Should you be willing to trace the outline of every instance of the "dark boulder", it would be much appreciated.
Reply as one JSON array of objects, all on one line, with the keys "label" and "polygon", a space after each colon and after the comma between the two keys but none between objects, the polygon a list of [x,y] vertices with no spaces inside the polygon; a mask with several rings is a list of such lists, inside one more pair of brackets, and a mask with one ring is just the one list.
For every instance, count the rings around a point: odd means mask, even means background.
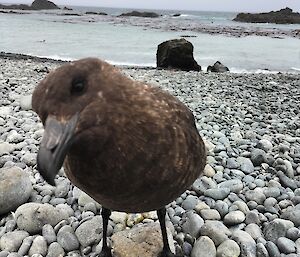
[{"label": "dark boulder", "polygon": [[181,38],[183,39],[177,39],[166,41],[158,45],[156,57],[157,63],[157,67],[166,68],[173,68],[188,71],[192,70],[196,71],[200,71],[201,67],[195,60],[193,56],[193,45],[188,40]]},{"label": "dark boulder", "polygon": [[19,4],[7,5],[0,4],[0,9],[9,9],[24,10],[31,10],[31,7],[27,5],[23,4]]},{"label": "dark boulder", "polygon": [[122,13],[122,14],[118,16],[121,17],[129,17],[127,16],[141,17],[156,18],[160,16],[160,15],[154,12],[147,12],[131,11],[133,12],[126,13]]},{"label": "dark boulder", "polygon": [[233,20],[235,21],[253,23],[266,23],[287,24],[300,24],[300,13],[294,12],[293,11],[293,10],[289,8],[285,8],[278,11],[273,11],[266,13],[258,13],[254,14],[248,13],[239,13]]},{"label": "dark boulder", "polygon": [[98,12],[88,11],[84,14],[89,15],[107,15],[109,14],[102,12]]},{"label": "dark boulder", "polygon": [[34,10],[38,10],[51,9],[60,9],[57,5],[50,1],[46,0],[36,0],[31,4],[31,8]]},{"label": "dark boulder", "polygon": [[68,11],[73,11],[73,9],[66,6],[62,9]]},{"label": "dark boulder", "polygon": [[207,72],[228,72],[229,70],[229,68],[223,65],[221,62],[218,61],[212,66],[209,65],[207,68]]}]

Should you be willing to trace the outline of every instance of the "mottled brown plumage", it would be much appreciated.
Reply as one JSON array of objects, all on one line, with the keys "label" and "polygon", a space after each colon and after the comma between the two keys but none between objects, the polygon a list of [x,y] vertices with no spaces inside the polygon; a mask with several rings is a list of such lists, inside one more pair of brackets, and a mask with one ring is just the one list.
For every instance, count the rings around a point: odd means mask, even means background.
[{"label": "mottled brown plumage", "polygon": [[[73,183],[91,196],[107,209],[130,212],[142,212],[160,209],[183,193],[203,171],[206,157],[204,144],[196,128],[192,112],[176,98],[160,89],[128,78],[117,69],[105,62],[92,58],[87,58],[64,65],[49,74],[36,88],[33,95],[33,109],[37,112],[45,126],[45,135],[41,144],[41,152],[45,149],[51,154],[56,151],[60,151],[57,141],[68,141],[68,146],[62,150],[66,175]],[[63,127],[73,118],[76,122],[74,130]],[[71,140],[56,135],[66,134],[68,130],[73,131]],[[42,175],[44,168],[43,153],[41,153],[40,167]],[[60,161],[53,161],[58,163],[53,170],[60,169]]]}]

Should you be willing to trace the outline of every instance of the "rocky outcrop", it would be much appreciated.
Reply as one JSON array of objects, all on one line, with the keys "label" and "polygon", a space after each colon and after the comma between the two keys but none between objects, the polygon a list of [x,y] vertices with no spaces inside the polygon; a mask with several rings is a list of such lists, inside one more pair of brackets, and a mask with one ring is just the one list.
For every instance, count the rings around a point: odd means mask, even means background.
[{"label": "rocky outcrop", "polygon": [[193,56],[193,45],[188,40],[181,38],[183,39],[177,39],[166,41],[158,45],[156,57],[157,63],[157,67],[166,68],[173,68],[188,71],[192,70],[196,71],[200,71],[201,67],[195,60]]},{"label": "rocky outcrop", "polygon": [[268,13],[259,13],[255,14],[249,13],[239,13],[233,20],[235,21],[253,23],[266,23],[287,24],[300,24],[300,13],[294,12],[293,11],[293,10],[289,8],[285,8],[278,11],[272,11]]},{"label": "rocky outcrop", "polygon": [[107,15],[109,14],[102,12],[98,12],[88,11],[84,14],[89,15]]},{"label": "rocky outcrop", "polygon": [[121,17],[129,17],[127,16],[141,17],[156,18],[160,16],[160,15],[154,12],[147,12],[131,11],[133,12],[126,13],[122,13],[122,14],[118,16]]},{"label": "rocky outcrop", "polygon": [[31,6],[23,4],[5,5],[0,4],[0,9],[8,9],[25,10],[37,10],[56,9],[60,9],[57,5],[50,1],[46,0],[35,0],[31,5]]},{"label": "rocky outcrop", "polygon": [[60,9],[57,5],[50,1],[46,0],[36,0],[31,4],[31,8],[35,10],[52,9]]},{"label": "rocky outcrop", "polygon": [[0,9],[10,9],[25,10],[31,10],[31,7],[29,5],[21,4],[6,5],[0,4]]},{"label": "rocky outcrop", "polygon": [[221,63],[222,62],[217,61],[214,65],[210,66],[210,64],[207,68],[207,72],[228,72],[229,70],[230,69]]}]

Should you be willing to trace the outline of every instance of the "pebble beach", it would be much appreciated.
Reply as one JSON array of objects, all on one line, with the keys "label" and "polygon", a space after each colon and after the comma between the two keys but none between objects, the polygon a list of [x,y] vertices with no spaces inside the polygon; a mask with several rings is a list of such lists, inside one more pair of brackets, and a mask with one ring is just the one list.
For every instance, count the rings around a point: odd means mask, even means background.
[{"label": "pebble beach", "polygon": [[[178,198],[167,206],[169,238],[173,251],[188,257],[300,257],[300,73],[257,74],[251,73],[221,73],[189,72],[136,67],[122,67],[123,72],[134,79],[142,81],[158,86],[176,96],[193,111],[199,132],[205,141],[207,152],[207,164],[202,177],[198,178],[190,188]],[[31,109],[31,95],[36,85],[52,70],[61,65],[60,61],[27,57],[27,58],[1,56],[0,62],[0,257],[34,256],[32,257],[85,256],[95,257],[100,253],[102,241],[102,221],[100,213],[101,206],[69,182],[62,169],[56,177],[56,188],[46,183],[36,169],[36,157],[40,141],[43,134],[43,127],[38,117]],[[108,228],[109,242],[114,250],[114,257],[138,257],[139,255],[125,255],[125,238],[141,233],[140,229],[150,229],[155,237],[160,237],[160,232],[156,212],[133,214],[112,212]],[[156,250],[162,247],[162,242],[155,240],[150,242],[144,257],[157,256]],[[134,248],[138,241],[133,237],[128,245]]]}]

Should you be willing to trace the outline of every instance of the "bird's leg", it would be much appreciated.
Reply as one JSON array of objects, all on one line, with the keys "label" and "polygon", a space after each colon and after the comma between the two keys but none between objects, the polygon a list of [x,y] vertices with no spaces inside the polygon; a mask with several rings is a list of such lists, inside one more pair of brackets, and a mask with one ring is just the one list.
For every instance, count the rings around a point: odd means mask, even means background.
[{"label": "bird's leg", "polygon": [[107,243],[107,231],[108,221],[111,214],[111,212],[110,210],[103,207],[102,206],[101,214],[103,221],[103,230],[102,235],[103,233],[103,239],[102,250],[99,256],[100,257],[112,257],[111,250],[108,246]]},{"label": "bird's leg", "polygon": [[166,226],[165,217],[166,219],[166,211],[165,207],[161,208],[162,209],[157,210],[158,217],[160,224],[162,234],[163,242],[163,249],[161,253],[160,252],[159,257],[176,257],[176,255],[171,252],[170,247],[168,241]]}]

